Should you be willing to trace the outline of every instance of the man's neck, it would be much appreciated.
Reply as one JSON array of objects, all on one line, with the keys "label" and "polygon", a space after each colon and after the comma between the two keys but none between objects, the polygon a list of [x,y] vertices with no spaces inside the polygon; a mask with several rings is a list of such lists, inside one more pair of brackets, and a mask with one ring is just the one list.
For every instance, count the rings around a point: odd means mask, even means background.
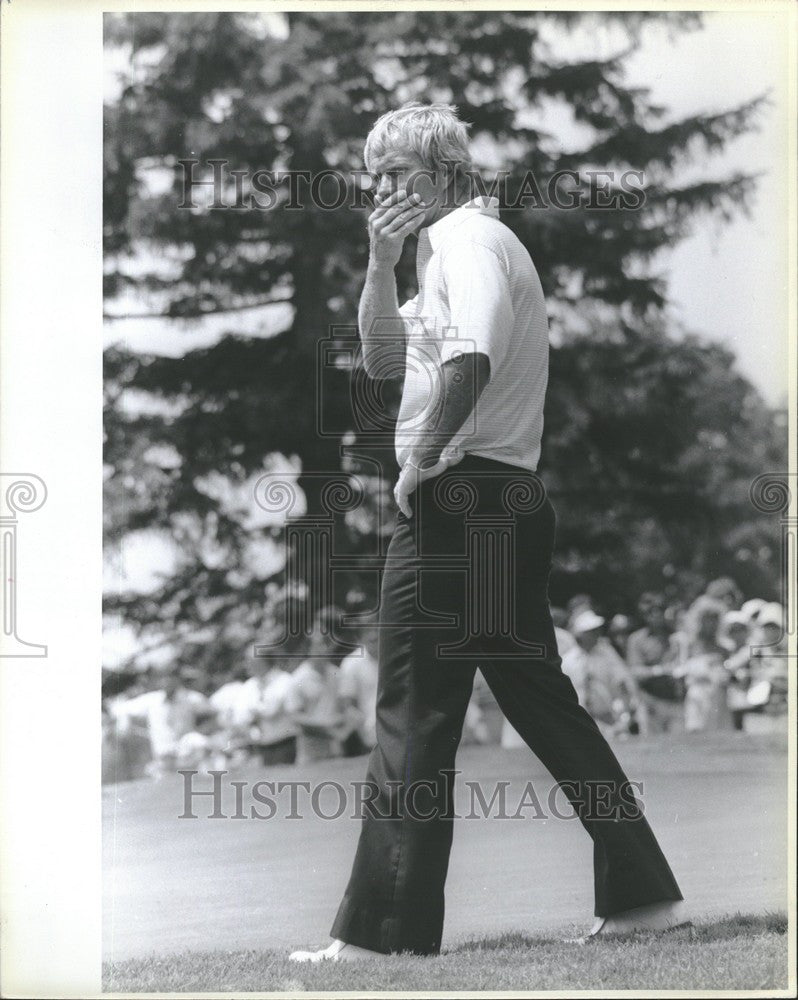
[{"label": "man's neck", "polygon": [[426,223],[426,227],[431,226],[464,205],[471,200],[470,193],[467,188],[461,188],[454,191],[446,191],[436,208],[436,212],[432,219]]}]

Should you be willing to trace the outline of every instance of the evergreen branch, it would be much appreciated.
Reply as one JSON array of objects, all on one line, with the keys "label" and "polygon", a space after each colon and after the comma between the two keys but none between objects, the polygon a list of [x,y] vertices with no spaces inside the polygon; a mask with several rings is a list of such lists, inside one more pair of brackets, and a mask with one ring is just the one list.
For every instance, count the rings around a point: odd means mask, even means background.
[{"label": "evergreen branch", "polygon": [[204,316],[239,312],[275,304],[289,303],[293,301],[293,296],[289,295],[277,298],[271,297],[250,303],[216,307],[212,308],[198,308],[181,312],[172,311],[116,314],[103,313],[103,320],[114,321],[136,319],[182,319],[199,318]]}]

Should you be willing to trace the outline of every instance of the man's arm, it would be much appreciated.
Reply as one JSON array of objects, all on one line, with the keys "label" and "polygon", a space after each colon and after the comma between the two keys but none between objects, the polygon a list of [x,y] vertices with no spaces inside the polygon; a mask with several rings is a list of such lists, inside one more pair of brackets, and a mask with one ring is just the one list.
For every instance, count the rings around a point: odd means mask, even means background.
[{"label": "man's arm", "polygon": [[490,379],[490,366],[487,354],[475,352],[462,355],[458,358],[445,361],[440,370],[442,403],[438,410],[431,412],[426,424],[419,431],[420,442],[412,448],[410,459],[420,467],[432,467],[439,459],[442,451],[462,427],[473,411],[477,401]]},{"label": "man's arm", "polygon": [[394,267],[380,263],[370,258],[360,299],[358,315],[358,324],[363,351],[363,361],[366,374],[373,378],[387,378],[400,376],[404,373],[405,345],[404,322],[399,311]]},{"label": "man's arm", "polygon": [[408,196],[401,188],[383,202],[377,201],[377,205],[368,222],[370,244],[369,259],[365,282],[359,303],[358,322],[363,351],[364,368],[370,377],[379,378],[397,377],[404,373],[405,351],[404,321],[400,315],[394,270],[400,258],[405,238],[420,224],[426,208],[419,205],[420,195]]},{"label": "man's arm", "polygon": [[444,338],[441,348],[439,375],[443,406],[430,413],[427,426],[420,429],[419,444],[413,447],[405,463],[394,491],[397,504],[407,517],[411,513],[407,497],[419,483],[443,471],[447,463],[439,461],[442,450],[462,427],[491,377],[506,355],[514,322],[514,314],[508,278],[500,259],[492,250],[475,243],[462,242],[449,249],[443,260],[443,270],[450,315],[450,324],[457,336]]},{"label": "man's arm", "polygon": [[426,426],[419,429],[419,441],[413,447],[404,465],[394,491],[394,496],[399,507],[407,517],[411,515],[407,497],[420,483],[443,470],[439,468],[441,453],[464,424],[473,411],[477,401],[490,379],[490,364],[487,356],[479,351],[445,361],[440,370],[442,406],[429,415]]}]

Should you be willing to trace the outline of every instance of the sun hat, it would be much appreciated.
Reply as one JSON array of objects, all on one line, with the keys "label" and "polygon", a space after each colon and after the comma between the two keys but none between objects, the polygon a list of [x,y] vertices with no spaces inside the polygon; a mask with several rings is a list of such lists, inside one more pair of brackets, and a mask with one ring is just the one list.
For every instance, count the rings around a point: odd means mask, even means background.
[{"label": "sun hat", "polygon": [[775,602],[766,604],[760,612],[757,619],[757,624],[761,626],[769,624],[783,628],[783,611],[781,605]]},{"label": "sun hat", "polygon": [[586,609],[578,613],[575,617],[571,626],[571,631],[576,634],[581,634],[598,628],[605,624],[605,619],[597,614],[591,609]]},{"label": "sun hat", "polygon": [[738,625],[749,627],[751,623],[747,616],[741,611],[729,611],[724,616],[723,621],[724,627],[729,628]]},{"label": "sun hat", "polygon": [[747,601],[741,607],[740,612],[746,617],[749,622],[753,621],[767,604],[766,600],[759,598],[755,598]]}]

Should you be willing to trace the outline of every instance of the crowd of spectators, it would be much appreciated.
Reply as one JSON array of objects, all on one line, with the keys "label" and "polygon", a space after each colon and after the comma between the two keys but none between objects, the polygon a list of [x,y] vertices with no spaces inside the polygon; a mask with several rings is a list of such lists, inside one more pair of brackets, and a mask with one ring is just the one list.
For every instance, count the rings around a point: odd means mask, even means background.
[{"label": "crowd of spectators", "polygon": [[570,676],[585,706],[608,735],[625,736],[655,732],[697,732],[771,728],[784,724],[787,707],[787,649],[782,605],[757,598],[745,601],[731,578],[715,579],[690,605],[668,604],[661,594],[644,592],[637,605],[636,626],[626,614],[615,614],[608,621],[595,611],[590,596],[580,595],[570,601],[567,609],[553,609],[564,670]]},{"label": "crowd of spectators", "polygon": [[[643,593],[634,616],[623,614],[605,615],[589,595],[576,595],[565,608],[551,608],[563,670],[571,679],[582,703],[609,738],[624,739],[651,733],[757,729],[782,725],[786,717],[787,693],[786,637],[781,605],[758,599],[744,601],[732,580],[714,580],[691,605],[668,604],[661,594]],[[321,616],[308,642],[305,658],[255,656],[244,674],[209,687],[190,667],[170,668],[137,677],[129,686],[108,692],[103,700],[104,738],[104,779],[113,781],[195,767],[227,768],[254,759],[266,764],[285,764],[369,753],[375,744],[379,629],[373,624],[362,629],[352,650],[342,657]],[[521,740],[504,719],[478,672],[464,730],[464,742],[518,744]]]}]

